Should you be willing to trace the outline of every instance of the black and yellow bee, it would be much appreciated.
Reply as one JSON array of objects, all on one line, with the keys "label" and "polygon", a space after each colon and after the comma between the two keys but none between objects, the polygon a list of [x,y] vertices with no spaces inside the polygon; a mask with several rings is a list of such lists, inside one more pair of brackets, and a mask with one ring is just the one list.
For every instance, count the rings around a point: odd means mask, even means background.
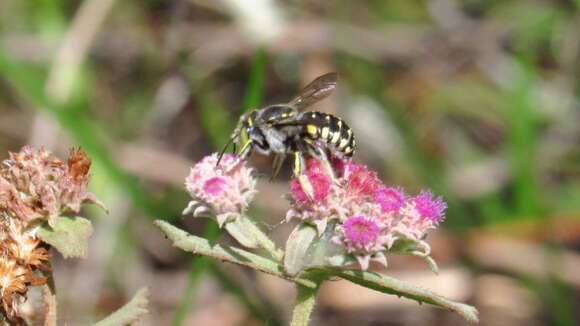
[{"label": "black and yellow bee", "polygon": [[295,176],[301,175],[304,168],[304,154],[308,154],[324,162],[329,169],[329,155],[345,159],[351,158],[355,150],[356,144],[353,132],[344,120],[330,114],[316,111],[302,111],[306,108],[327,97],[335,90],[337,83],[337,73],[328,73],[317,78],[309,84],[293,99],[288,103],[272,105],[261,109],[256,109],[242,116],[228,143],[220,155],[220,160],[228,145],[233,142],[241,146],[238,155],[238,159],[245,159],[254,149],[263,154],[276,153],[272,176],[273,177],[278,173],[287,155],[293,155],[293,172]]}]

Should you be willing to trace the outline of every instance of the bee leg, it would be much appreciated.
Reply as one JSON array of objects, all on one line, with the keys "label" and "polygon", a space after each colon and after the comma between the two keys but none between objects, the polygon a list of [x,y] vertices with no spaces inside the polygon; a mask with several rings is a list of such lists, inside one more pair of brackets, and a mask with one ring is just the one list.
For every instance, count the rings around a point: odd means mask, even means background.
[{"label": "bee leg", "polygon": [[283,164],[286,157],[286,155],[284,154],[276,154],[274,158],[273,164],[273,168],[270,180],[271,181],[277,176]]},{"label": "bee leg", "polygon": [[218,159],[216,165],[216,167],[219,166],[220,163],[222,158],[226,151],[229,145],[233,143],[234,147],[234,153],[235,151],[235,144],[234,139],[232,136],[225,145],[218,155]]},{"label": "bee leg", "polygon": [[295,177],[298,181],[302,189],[308,198],[312,200],[314,196],[314,191],[312,185],[309,180],[307,176],[302,173],[306,165],[304,158],[301,152],[298,151],[293,153],[294,157],[293,168],[293,173]]},{"label": "bee leg", "polygon": [[248,140],[240,149],[234,161],[224,169],[228,171],[232,169],[237,166],[240,162],[248,157],[251,151],[252,147],[252,141]]},{"label": "bee leg", "polygon": [[330,161],[325,151],[321,148],[317,146],[312,146],[311,149],[312,156],[316,157],[322,164],[323,168],[328,175],[330,176],[333,183],[338,185],[339,183],[337,178],[336,177]]}]

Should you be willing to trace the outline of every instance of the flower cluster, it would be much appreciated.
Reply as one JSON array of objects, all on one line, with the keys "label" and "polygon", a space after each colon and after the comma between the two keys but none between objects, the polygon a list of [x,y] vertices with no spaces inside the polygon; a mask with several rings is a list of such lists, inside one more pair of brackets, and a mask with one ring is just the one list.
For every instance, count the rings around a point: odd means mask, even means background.
[{"label": "flower cluster", "polygon": [[[446,205],[441,198],[435,198],[431,192],[425,191],[414,197],[408,196],[402,189],[385,186],[378,177],[376,172],[370,170],[365,166],[337,159],[330,164],[311,158],[307,161],[304,173],[293,180],[290,185],[291,193],[289,197],[291,207],[286,215],[286,222],[295,219],[316,226],[319,237],[326,233],[325,239],[330,239],[334,246],[339,245],[347,256],[355,258],[363,269],[367,269],[371,260],[379,262],[386,265],[388,252],[407,253],[428,258],[430,247],[423,240],[428,230],[435,228],[443,219]],[[186,188],[193,198],[183,214],[191,213],[197,217],[205,217],[216,218],[220,227],[226,226],[227,231],[243,243],[230,222],[242,216],[256,193],[256,182],[253,173],[244,160],[240,160],[234,155],[225,155],[218,166],[218,154],[213,154],[204,158],[193,166],[185,183]]]},{"label": "flower cluster", "polygon": [[28,287],[44,284],[47,279],[35,275],[37,270],[50,270],[50,256],[47,245],[35,236],[38,227],[45,222],[52,225],[57,217],[68,212],[79,213],[81,204],[86,202],[100,204],[93,195],[87,191],[91,161],[81,149],[73,149],[66,163],[55,157],[44,149],[36,149],[27,146],[17,153],[10,153],[10,158],[4,161],[0,167],[0,312],[10,319],[15,320],[19,318],[18,306],[26,297]]},{"label": "flower cluster", "polygon": [[193,199],[184,212],[184,214],[191,213],[197,217],[211,217],[215,216],[220,227],[225,223],[238,217],[245,211],[256,193],[256,181],[252,174],[252,169],[246,166],[246,162],[237,160],[236,156],[231,154],[223,156],[218,167],[218,154],[215,153],[205,157],[193,166],[185,182],[185,187]]},{"label": "flower cluster", "polygon": [[364,166],[338,160],[334,162],[332,174],[324,169],[319,161],[312,159],[308,161],[306,172],[292,181],[290,199],[292,207],[287,213],[286,220],[298,219],[316,226],[320,235],[326,230],[328,225],[335,225],[333,242],[342,245],[347,253],[355,257],[363,269],[367,269],[370,261],[374,260],[386,265],[386,253],[395,246],[398,240],[407,240],[428,252],[428,245],[422,240],[428,230],[434,228],[443,220],[446,205],[441,198],[434,198],[432,193],[425,191],[414,197],[409,197],[401,189],[384,186],[375,173]]}]

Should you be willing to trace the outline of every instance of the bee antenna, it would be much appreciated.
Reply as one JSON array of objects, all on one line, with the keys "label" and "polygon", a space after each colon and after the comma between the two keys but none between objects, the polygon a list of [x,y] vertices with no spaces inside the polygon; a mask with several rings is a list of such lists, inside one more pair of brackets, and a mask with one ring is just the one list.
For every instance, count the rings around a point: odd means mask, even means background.
[{"label": "bee antenna", "polygon": [[[220,165],[219,164],[229,145],[233,142],[234,138],[233,137],[228,140],[228,141],[220,152],[218,156],[218,161],[217,159],[216,167]],[[235,147],[235,144],[234,145]]]}]

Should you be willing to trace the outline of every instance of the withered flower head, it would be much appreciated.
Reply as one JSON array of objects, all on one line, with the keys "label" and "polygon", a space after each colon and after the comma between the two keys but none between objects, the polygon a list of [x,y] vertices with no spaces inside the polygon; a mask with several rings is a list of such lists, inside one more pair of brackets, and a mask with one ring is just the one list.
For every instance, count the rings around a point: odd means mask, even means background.
[{"label": "withered flower head", "polygon": [[13,322],[19,319],[19,306],[25,300],[29,287],[46,284],[46,278],[34,275],[39,270],[50,271],[50,255],[47,245],[36,237],[37,226],[46,221],[52,226],[57,217],[68,212],[78,213],[83,203],[95,203],[101,205],[94,195],[87,191],[91,161],[82,149],[73,149],[66,163],[57,158],[44,149],[36,149],[26,145],[19,153],[10,153],[10,157],[0,165],[0,312]]},{"label": "withered flower head", "polygon": [[87,191],[89,176],[88,172],[91,164],[90,160],[82,149],[73,149],[66,164],[44,149],[36,149],[26,145],[19,153],[10,153],[10,158],[4,161],[0,169],[0,209],[4,210],[11,216],[31,224],[47,220],[51,226],[56,217],[66,212],[78,213],[82,203],[95,203],[102,206],[95,196]]},{"label": "withered flower head", "polygon": [[21,302],[25,300],[29,286],[36,286],[46,283],[46,279],[42,277],[38,277],[34,275],[34,271],[39,270],[50,270],[50,254],[39,239],[36,239],[32,230],[26,230],[24,227],[25,222],[19,219],[13,218],[9,216],[4,212],[0,211],[0,312],[3,312],[6,317],[12,320],[18,315],[18,308]]},{"label": "withered flower head", "polygon": [[14,259],[3,253],[0,257],[0,301],[2,310],[4,310],[5,314],[8,318],[12,318],[17,312],[18,304],[18,300],[21,296],[25,295],[28,289],[27,284],[31,277],[31,270],[19,264]]},{"label": "withered flower head", "polygon": [[0,244],[2,248],[12,259],[16,260],[19,264],[45,270],[50,269],[49,265],[50,255],[47,249],[43,247],[41,241],[34,236],[33,230],[25,230],[21,220],[9,218],[4,220],[1,224],[0,233]]}]

